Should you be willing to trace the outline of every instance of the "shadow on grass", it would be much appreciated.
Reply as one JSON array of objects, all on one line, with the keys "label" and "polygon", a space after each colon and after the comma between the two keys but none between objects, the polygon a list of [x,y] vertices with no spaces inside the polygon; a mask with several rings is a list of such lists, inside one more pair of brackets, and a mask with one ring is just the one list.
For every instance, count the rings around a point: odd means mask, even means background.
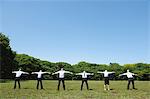
[{"label": "shadow on grass", "polygon": [[37,89],[35,88],[31,88],[23,87],[25,88],[20,88],[23,89]]}]

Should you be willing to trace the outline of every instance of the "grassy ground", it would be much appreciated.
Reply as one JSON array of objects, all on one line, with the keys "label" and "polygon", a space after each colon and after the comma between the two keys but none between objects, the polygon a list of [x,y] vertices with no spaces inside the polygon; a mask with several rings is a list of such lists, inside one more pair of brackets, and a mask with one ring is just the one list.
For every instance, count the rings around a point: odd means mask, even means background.
[{"label": "grassy ground", "polygon": [[103,81],[89,81],[89,86],[91,90],[86,90],[86,86],[84,84],[84,88],[81,92],[80,89],[80,87],[81,81],[66,81],[66,90],[64,91],[61,85],[60,91],[57,91],[57,81],[45,80],[43,82],[44,88],[46,89],[42,90],[37,90],[36,87],[36,80],[31,80],[29,81],[21,81],[21,89],[18,89],[18,88],[14,90],[13,88],[14,82],[12,81],[10,81],[6,83],[0,83],[0,99],[150,99],[150,82],[148,81],[135,81],[135,85],[137,89],[138,88],[137,90],[128,90],[126,89],[127,83],[127,81],[110,81],[110,89],[113,89],[109,91],[104,91],[103,88]]}]

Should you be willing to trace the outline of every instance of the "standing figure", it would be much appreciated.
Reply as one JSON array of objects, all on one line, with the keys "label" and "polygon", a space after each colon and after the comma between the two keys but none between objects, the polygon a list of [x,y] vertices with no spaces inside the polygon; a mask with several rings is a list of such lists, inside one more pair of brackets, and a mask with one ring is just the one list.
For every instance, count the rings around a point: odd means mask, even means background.
[{"label": "standing figure", "polygon": [[21,71],[21,69],[18,70],[20,71],[15,71],[11,72],[16,74],[15,79],[14,89],[16,89],[16,84],[18,81],[19,89],[21,88],[20,83],[20,78],[22,74],[29,74],[29,73]]},{"label": "standing figure", "polygon": [[127,88],[129,90],[130,83],[132,82],[132,85],[133,89],[136,89],[134,85],[134,75],[138,75],[130,72],[129,71],[128,69],[127,72],[119,75],[120,76],[126,75],[128,79],[128,83]]},{"label": "standing figure", "polygon": [[39,87],[39,82],[41,86],[41,89],[43,89],[42,78],[42,74],[47,74],[45,73],[50,74],[49,72],[42,72],[42,70],[38,71],[40,72],[33,72],[30,74],[37,74],[37,90]]},{"label": "standing figure", "polygon": [[81,90],[83,89],[83,85],[85,81],[87,88],[87,90],[89,90],[88,81],[87,83],[88,77],[88,75],[93,75],[93,73],[86,73],[84,70],[82,73],[78,73],[75,75],[81,75],[82,77]]},{"label": "standing figure", "polygon": [[64,74],[67,73],[74,74],[71,72],[63,70],[63,68],[61,68],[61,70],[54,73],[51,75],[58,74],[59,74],[58,84],[58,88],[57,88],[59,91],[60,84],[62,81],[64,91],[65,89],[65,85],[64,78]]},{"label": "standing figure", "polygon": [[[96,72],[98,73],[102,73],[104,76],[104,90],[110,90],[109,85],[109,74],[116,73],[114,72],[109,72],[106,70],[103,72]],[[106,87],[107,87],[107,88],[106,89]]]}]

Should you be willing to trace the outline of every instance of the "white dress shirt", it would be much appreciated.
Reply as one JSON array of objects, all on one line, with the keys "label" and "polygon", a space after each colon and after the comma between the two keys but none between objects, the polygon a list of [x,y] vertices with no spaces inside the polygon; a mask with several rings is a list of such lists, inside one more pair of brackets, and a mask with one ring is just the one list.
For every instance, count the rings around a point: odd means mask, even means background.
[{"label": "white dress shirt", "polygon": [[71,73],[71,72],[63,70],[61,70],[54,73],[55,74],[59,74],[59,78],[64,78],[64,74],[67,73]]},{"label": "white dress shirt", "polygon": [[122,75],[126,75],[128,79],[129,78],[133,78],[133,75],[136,75],[134,73],[129,72],[121,74]]},{"label": "white dress shirt", "polygon": [[103,76],[105,77],[109,77],[109,74],[115,73],[113,72],[99,72],[105,75]]},{"label": "white dress shirt", "polygon": [[38,75],[37,78],[42,78],[42,74],[48,73],[50,72],[44,72],[38,71],[40,72],[32,72],[32,74],[37,74]]},{"label": "white dress shirt", "polygon": [[82,75],[82,78],[87,78],[89,74],[90,75],[94,75],[91,73],[81,72],[83,73],[78,73],[75,75]]},{"label": "white dress shirt", "polygon": [[19,77],[23,74],[28,74],[28,73],[21,71],[14,71],[11,73],[16,73],[16,76],[14,77]]},{"label": "white dress shirt", "polygon": [[103,72],[97,72],[99,73],[103,73],[104,75],[104,77],[109,77],[109,74],[116,73],[114,72],[109,72],[105,71]]}]

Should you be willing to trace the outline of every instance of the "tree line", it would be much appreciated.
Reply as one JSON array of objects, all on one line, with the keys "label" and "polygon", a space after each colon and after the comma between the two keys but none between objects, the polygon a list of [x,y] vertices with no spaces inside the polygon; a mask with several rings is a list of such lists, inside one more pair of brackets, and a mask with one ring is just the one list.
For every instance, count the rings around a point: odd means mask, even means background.
[{"label": "tree line", "polygon": [[[149,76],[150,70],[150,64],[146,63],[127,64],[121,65],[117,63],[103,64],[90,63],[83,61],[80,62],[76,64],[71,65],[71,64],[64,62],[55,62],[57,63],[42,60],[33,57],[26,54],[18,54],[14,51],[11,48],[9,43],[10,41],[8,37],[3,34],[5,33],[0,33],[0,62],[1,66],[0,71],[1,71],[0,75],[0,79],[12,79],[14,75],[12,75],[12,71],[17,70],[20,68],[24,71],[31,73],[31,72],[40,70],[47,71],[52,73],[59,70],[60,68],[64,68],[66,70],[70,71],[74,73],[78,73],[84,71],[84,70],[88,72],[94,73],[94,76],[90,76],[90,79],[95,80],[101,80],[103,79],[103,75],[97,74],[97,71],[105,71],[103,70],[113,71],[116,73],[110,76],[111,79],[116,80],[126,79],[126,77],[122,78],[121,79],[118,75],[121,73],[126,72],[127,69],[131,70],[130,71],[135,73],[138,74],[138,78],[137,76],[136,79],[141,80],[150,80],[150,74]],[[81,77],[79,76],[72,75],[66,74],[66,79],[75,79],[73,80],[81,79]],[[57,76],[55,75],[44,75],[44,79],[57,79]],[[31,75],[33,76],[30,76],[26,79],[34,79],[36,78],[35,75]]]}]

